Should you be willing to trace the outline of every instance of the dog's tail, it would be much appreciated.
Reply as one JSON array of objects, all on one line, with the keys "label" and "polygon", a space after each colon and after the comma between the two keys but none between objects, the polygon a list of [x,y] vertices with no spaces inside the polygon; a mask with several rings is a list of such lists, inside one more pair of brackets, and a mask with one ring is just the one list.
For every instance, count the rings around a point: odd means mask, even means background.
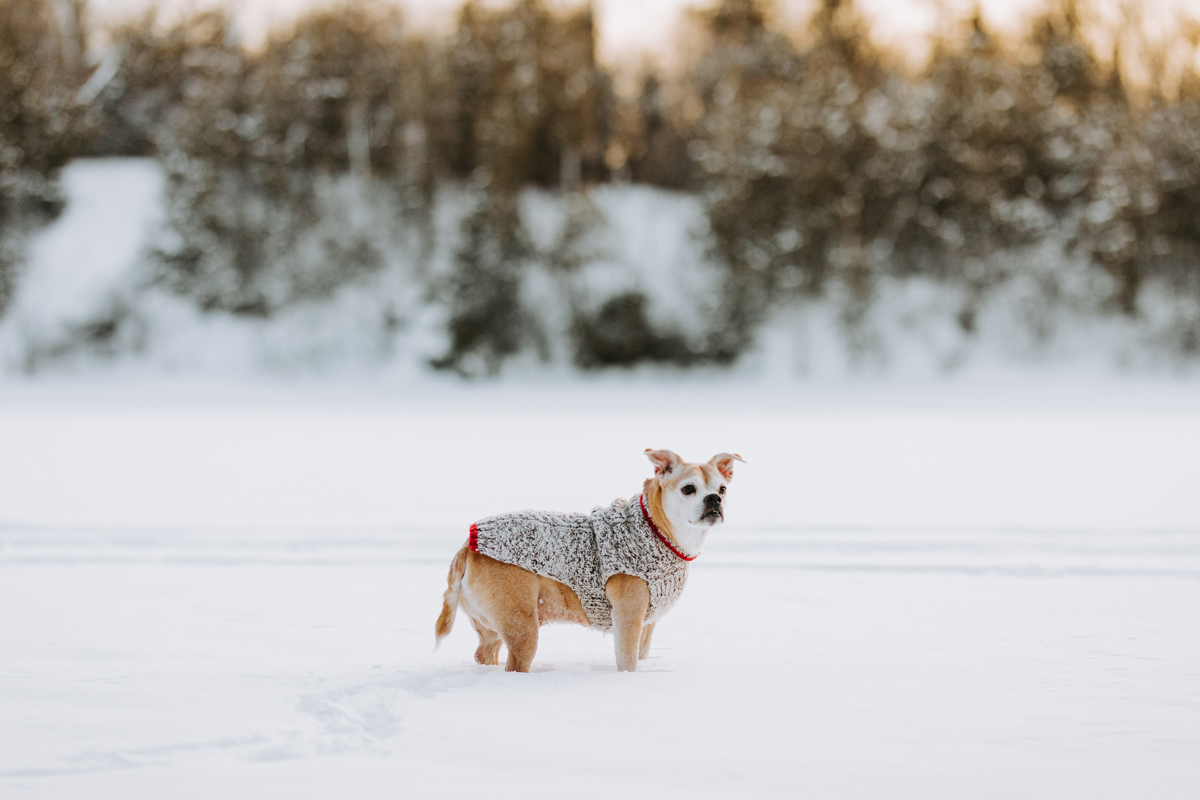
[{"label": "dog's tail", "polygon": [[465,571],[467,555],[467,548],[463,547],[455,556],[451,563],[448,576],[448,588],[444,595],[444,605],[435,625],[435,648],[439,645],[442,639],[450,633],[454,622],[461,589],[461,582]]}]

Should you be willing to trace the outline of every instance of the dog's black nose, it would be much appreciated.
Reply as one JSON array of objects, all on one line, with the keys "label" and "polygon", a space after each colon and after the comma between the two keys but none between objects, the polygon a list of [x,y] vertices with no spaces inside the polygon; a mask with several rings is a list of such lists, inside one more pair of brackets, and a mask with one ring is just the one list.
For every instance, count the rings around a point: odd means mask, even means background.
[{"label": "dog's black nose", "polygon": [[713,493],[705,496],[704,501],[705,506],[715,508],[719,507],[721,502],[721,498],[719,494]]}]

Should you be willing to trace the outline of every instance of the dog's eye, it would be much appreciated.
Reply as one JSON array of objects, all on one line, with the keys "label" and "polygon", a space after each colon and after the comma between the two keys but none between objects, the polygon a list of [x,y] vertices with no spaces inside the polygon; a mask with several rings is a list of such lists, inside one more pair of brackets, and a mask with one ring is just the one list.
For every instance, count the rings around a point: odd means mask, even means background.
[{"label": "dog's eye", "polygon": [[682,493],[689,496],[695,494],[696,490],[693,485],[687,485],[682,488]]},{"label": "dog's eye", "polygon": [[726,486],[722,486],[719,489],[719,493],[723,496],[726,492]]}]

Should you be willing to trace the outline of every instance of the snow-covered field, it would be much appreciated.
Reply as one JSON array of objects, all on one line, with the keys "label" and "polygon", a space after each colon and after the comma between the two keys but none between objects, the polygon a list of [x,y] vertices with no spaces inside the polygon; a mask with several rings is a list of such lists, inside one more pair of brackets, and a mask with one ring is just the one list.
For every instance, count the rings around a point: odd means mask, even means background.
[{"label": "snow-covered field", "polygon": [[[1200,781],[1200,505],[1194,499],[1200,416],[1184,384],[1152,394],[1163,402],[1138,407],[1133,389],[1111,386],[1107,398],[1000,408],[981,394],[973,405],[872,399],[824,401],[776,392],[767,399],[717,386],[465,389],[420,397],[364,392],[357,402],[312,390],[235,393],[8,384],[0,404],[0,791],[4,797],[182,797],[673,796],[1186,798]],[[654,653],[636,675],[615,673],[611,639],[578,628],[545,628],[532,675],[473,665],[474,636],[464,618],[438,652],[431,637],[448,562],[470,521],[484,514],[527,506],[580,510],[636,490],[648,471],[640,450],[667,445],[694,459],[728,448],[747,457],[735,481],[727,525],[695,564],[688,590],[656,634]]]}]

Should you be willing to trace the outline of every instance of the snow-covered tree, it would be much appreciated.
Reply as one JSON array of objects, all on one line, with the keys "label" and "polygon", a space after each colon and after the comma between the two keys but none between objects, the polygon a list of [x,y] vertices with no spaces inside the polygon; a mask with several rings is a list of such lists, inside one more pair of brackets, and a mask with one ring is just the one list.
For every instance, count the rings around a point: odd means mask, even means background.
[{"label": "snow-covered tree", "polygon": [[57,180],[58,170],[67,162],[76,148],[77,118],[76,93],[84,77],[82,56],[85,38],[82,0],[0,0],[0,314],[14,289],[28,231],[58,214],[63,202]]}]

